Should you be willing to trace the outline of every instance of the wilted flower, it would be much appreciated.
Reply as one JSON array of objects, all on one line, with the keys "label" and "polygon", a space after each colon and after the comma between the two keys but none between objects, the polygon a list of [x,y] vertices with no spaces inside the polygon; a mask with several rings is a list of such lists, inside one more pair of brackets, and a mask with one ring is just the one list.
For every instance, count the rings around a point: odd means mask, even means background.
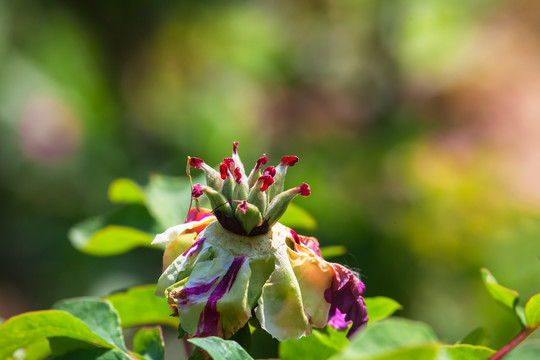
[{"label": "wilted flower", "polygon": [[297,195],[308,196],[311,190],[306,183],[283,192],[286,170],[299,160],[294,156],[284,156],[278,166],[262,168],[268,161],[264,154],[247,177],[237,152],[237,143],[234,143],[232,158],[224,159],[218,172],[198,158],[189,158],[189,165],[206,171],[206,185],[193,185],[192,196],[195,200],[204,193],[209,200],[213,211],[200,208],[190,210],[186,223],[171,228],[155,237],[153,244],[166,244],[164,259],[164,271],[158,281],[157,295],[166,297],[175,315],[179,316],[181,328],[192,337],[217,336],[228,338],[250,321],[264,329],[279,340],[295,339],[311,333],[313,327],[323,327],[328,324],[339,329],[345,329],[352,323],[348,336],[368,321],[363,297],[365,286],[352,271],[341,265],[327,262],[321,256],[316,238],[302,236],[278,222],[292,200]]}]

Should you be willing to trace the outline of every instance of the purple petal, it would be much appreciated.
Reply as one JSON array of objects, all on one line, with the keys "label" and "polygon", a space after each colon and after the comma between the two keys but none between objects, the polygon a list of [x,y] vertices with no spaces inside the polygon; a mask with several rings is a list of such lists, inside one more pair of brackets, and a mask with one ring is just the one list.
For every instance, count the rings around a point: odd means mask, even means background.
[{"label": "purple petal", "polygon": [[331,287],[324,292],[325,300],[331,304],[329,312],[328,323],[338,329],[345,329],[352,321],[352,325],[346,337],[351,337],[359,327],[368,322],[368,317],[366,307],[363,298],[365,290],[365,286],[357,276],[350,270],[339,264],[332,263],[335,273],[333,278]]},{"label": "purple petal", "polygon": [[194,253],[198,251],[203,244],[205,238],[201,237],[202,238],[197,239],[191,246],[182,253],[182,256],[189,257],[193,255]]},{"label": "purple petal", "polygon": [[236,279],[238,273],[245,260],[245,257],[235,257],[232,263],[226,273],[210,295],[204,309],[199,317],[198,329],[194,337],[220,336],[219,326],[220,319],[220,315],[217,309],[217,302],[230,290]]},{"label": "purple petal", "polygon": [[207,293],[220,277],[217,277],[210,281],[211,282],[205,283],[197,284],[193,286],[185,288],[180,291],[176,293],[171,294],[178,305],[186,305],[196,303],[196,299],[199,295]]}]

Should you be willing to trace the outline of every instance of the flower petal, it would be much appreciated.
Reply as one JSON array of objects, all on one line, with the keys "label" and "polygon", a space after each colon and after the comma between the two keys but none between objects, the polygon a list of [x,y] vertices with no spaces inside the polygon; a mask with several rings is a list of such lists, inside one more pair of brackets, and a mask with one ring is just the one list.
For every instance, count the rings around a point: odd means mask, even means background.
[{"label": "flower petal", "polygon": [[305,246],[301,244],[296,244],[295,251],[288,249],[288,253],[294,273],[298,282],[301,292],[304,311],[309,319],[312,326],[322,328],[327,324],[330,307],[330,303],[325,300],[325,290],[331,287],[334,271],[332,266]]},{"label": "flower petal", "polygon": [[352,321],[352,326],[347,335],[349,337],[353,335],[359,327],[368,322],[368,317],[366,307],[363,298],[365,290],[365,286],[359,278],[350,270],[344,266],[336,263],[330,263],[335,271],[331,287],[326,290],[324,294],[325,299],[331,304],[327,323],[338,329],[345,329]]},{"label": "flower petal", "polygon": [[237,257],[217,251],[210,246],[206,248],[216,256],[196,263],[187,280],[185,279],[171,286],[167,291],[176,305],[182,328],[190,334],[200,337],[213,336],[229,337],[245,324],[251,316],[251,310],[247,302],[247,292],[249,279],[251,275],[249,264],[244,257]]},{"label": "flower petal", "polygon": [[[178,279],[182,279],[187,278],[197,262],[205,260],[212,256],[212,254],[209,248],[200,249],[196,242],[192,246],[197,246],[197,252],[189,251],[183,253],[187,255],[181,255],[178,257],[167,267],[158,280],[156,292],[156,296],[161,297],[165,296],[167,288],[178,282]],[[200,238],[199,243],[204,241],[204,238]]]},{"label": "flower petal", "polygon": [[207,225],[216,220],[215,216],[207,216],[197,221],[193,221],[171,227],[161,234],[157,234],[151,244],[153,245],[160,244],[168,244],[179,236],[187,232],[195,232],[196,229],[202,226],[206,227]]},{"label": "flower petal", "polygon": [[277,339],[281,341],[292,339],[297,339],[302,336],[311,334],[311,327],[308,319],[305,314],[299,285],[288,258],[288,246],[282,246],[276,250],[275,257],[276,255],[275,269],[266,283],[263,287],[262,293],[255,311],[261,327]]}]

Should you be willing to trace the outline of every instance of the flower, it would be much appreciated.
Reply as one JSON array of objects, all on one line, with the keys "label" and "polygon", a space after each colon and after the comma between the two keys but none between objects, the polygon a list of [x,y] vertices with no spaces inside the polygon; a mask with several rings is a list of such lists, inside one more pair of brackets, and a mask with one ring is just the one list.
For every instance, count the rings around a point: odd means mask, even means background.
[{"label": "flower", "polygon": [[[158,282],[156,295],[166,297],[174,315],[180,317],[180,326],[185,332],[194,337],[217,336],[229,338],[249,321],[265,330],[279,340],[295,339],[311,334],[312,329],[330,325],[338,329],[349,328],[348,337],[368,320],[364,299],[365,287],[356,274],[342,265],[326,262],[321,255],[318,242],[315,238],[300,235],[278,222],[290,203],[297,195],[308,196],[311,190],[306,183],[284,191],[284,180],[287,168],[295,165],[298,160],[296,156],[285,156],[276,167],[262,168],[268,161],[264,154],[247,177],[237,151],[237,143],[233,143],[233,157],[224,159],[218,172],[197,158],[188,158],[189,165],[205,171],[207,185],[193,185],[192,196],[197,206],[189,212],[186,223],[175,226],[156,236],[152,244],[166,244],[163,260],[164,270]],[[198,197],[206,195],[213,209],[198,208]]]}]

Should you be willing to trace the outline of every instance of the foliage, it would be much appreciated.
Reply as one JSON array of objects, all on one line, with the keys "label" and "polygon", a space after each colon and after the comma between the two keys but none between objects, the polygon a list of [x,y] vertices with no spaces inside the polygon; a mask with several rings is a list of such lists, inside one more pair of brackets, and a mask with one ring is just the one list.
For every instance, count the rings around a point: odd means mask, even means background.
[{"label": "foliage", "polygon": [[[31,312],[12,317],[0,325],[0,358],[37,360],[50,356],[54,359],[129,359],[164,360],[165,349],[160,325],[178,328],[178,318],[169,316],[171,311],[165,301],[154,296],[156,285],[144,285],[117,292],[102,298],[85,297],[65,300],[56,303],[51,310]],[[281,359],[362,360],[406,359],[429,360],[484,360],[506,356],[510,359],[534,359],[540,352],[540,345],[531,342],[513,351],[524,339],[540,326],[540,294],[533,295],[524,307],[520,307],[518,293],[501,285],[487,269],[482,269],[481,273],[487,291],[495,301],[512,312],[522,327],[521,333],[505,347],[498,352],[485,346],[487,332],[482,328],[475,329],[457,344],[444,344],[429,326],[423,323],[391,316],[403,307],[393,299],[379,296],[365,299],[370,321],[351,340],[346,337],[347,330],[337,330],[329,326],[315,330],[311,336],[279,343],[279,355]],[[189,186],[185,179],[154,175],[147,186],[143,187],[128,179],[115,180],[110,186],[109,199],[120,206],[115,212],[88,220],[74,226],[70,233],[71,242],[81,251],[98,256],[108,256],[120,254],[139,246],[160,248],[150,245],[152,234],[185,218],[188,208],[182,204],[189,203],[189,193],[181,189]],[[190,359],[198,359],[209,356],[217,360],[227,359],[240,360],[254,359],[237,341],[213,337],[188,339],[197,348]],[[295,207],[294,216],[284,221],[298,228],[313,229],[315,223],[312,216],[302,208]],[[133,336],[133,349],[127,349],[123,329],[143,326]],[[326,256],[339,255],[345,251],[341,246],[321,249]]]}]

